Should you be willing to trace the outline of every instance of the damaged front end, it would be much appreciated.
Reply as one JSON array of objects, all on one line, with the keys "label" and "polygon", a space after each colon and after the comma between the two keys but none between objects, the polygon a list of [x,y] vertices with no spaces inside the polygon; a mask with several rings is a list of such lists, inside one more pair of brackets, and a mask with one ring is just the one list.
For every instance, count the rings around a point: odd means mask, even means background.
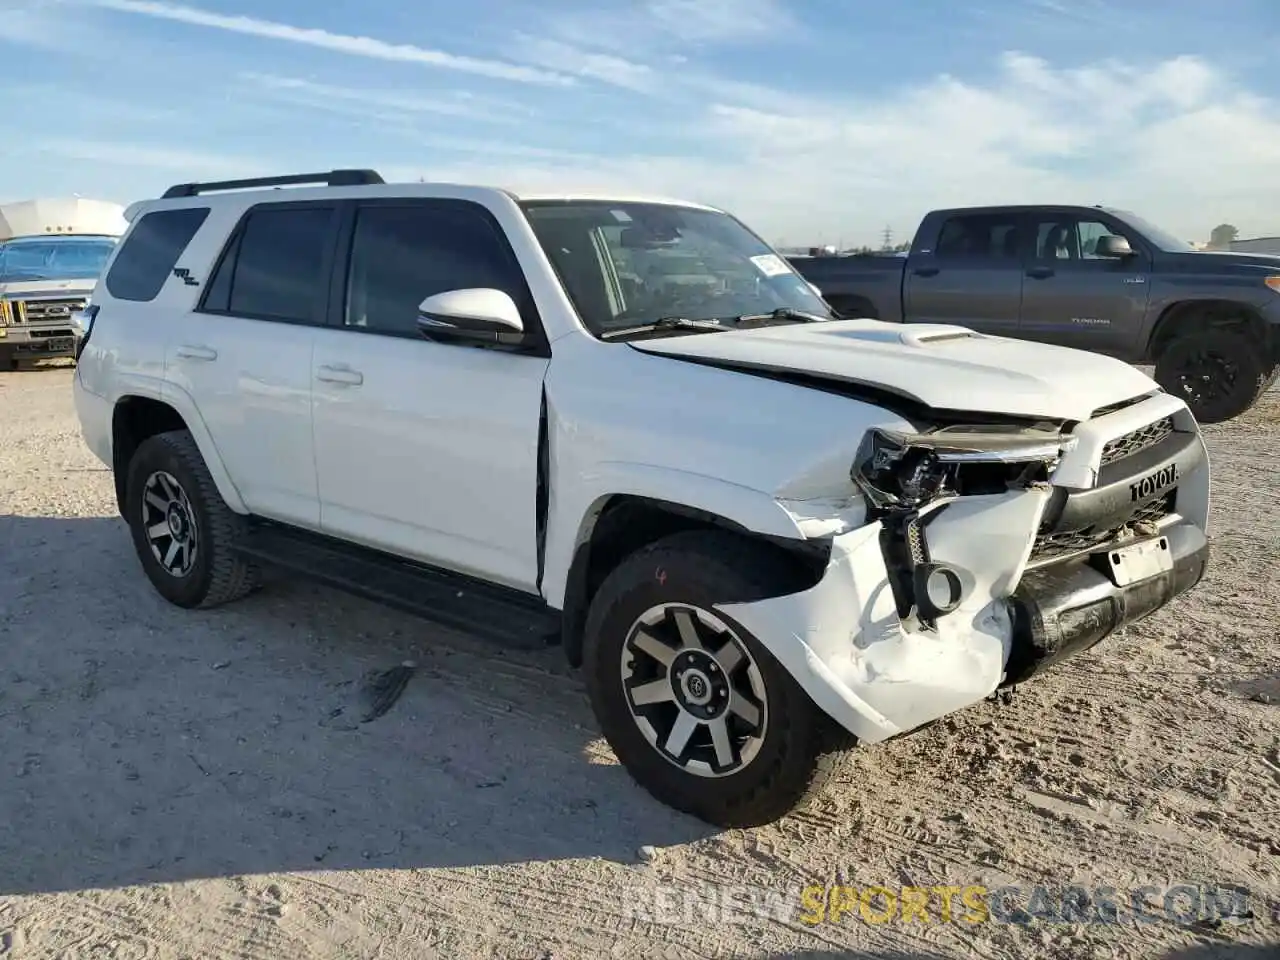
[{"label": "damaged front end", "polygon": [[967,498],[1023,499],[1033,524],[1007,543],[1002,539],[1000,555],[986,558],[1002,569],[991,585],[1008,589],[1026,563],[1044,496],[1019,496],[1048,491],[1050,478],[1063,453],[1075,443],[1052,428],[948,427],[930,433],[906,434],[877,428],[867,432],[849,475],[868,503],[868,519],[882,523],[881,545],[888,563],[888,575],[900,618],[914,618],[925,629],[935,629],[939,617],[958,610],[976,575],[936,557],[924,530],[928,524],[935,523],[948,505]]},{"label": "damaged front end", "polygon": [[[862,741],[876,743],[963,708],[1094,644],[1126,623],[1146,615],[1200,580],[1207,558],[1208,459],[1193,419],[1172,411],[1179,401],[1164,394],[1086,424],[962,425],[912,432],[873,428],[866,433],[848,471],[856,498],[865,503],[859,522],[829,536],[832,556],[818,584],[804,592],[722,608],[764,641],[824,710]],[[1119,449],[1116,438],[1151,430],[1146,421],[1172,416],[1179,426],[1144,448],[1125,446],[1125,460],[1108,463],[1105,451]],[[1045,544],[1059,543],[1067,526],[1083,545],[1073,553],[1046,553]],[[1148,523],[1153,502],[1173,502],[1182,501],[1154,526]]]}]

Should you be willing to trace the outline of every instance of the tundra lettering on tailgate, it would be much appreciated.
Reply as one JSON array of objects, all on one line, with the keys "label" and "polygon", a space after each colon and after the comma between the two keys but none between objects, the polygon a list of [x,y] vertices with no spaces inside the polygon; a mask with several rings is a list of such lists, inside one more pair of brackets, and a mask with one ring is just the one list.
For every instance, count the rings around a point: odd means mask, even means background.
[{"label": "tundra lettering on tailgate", "polygon": [[1129,485],[1132,503],[1147,498],[1164,489],[1176,483],[1178,479],[1178,469],[1177,464],[1173,463],[1146,477]]}]

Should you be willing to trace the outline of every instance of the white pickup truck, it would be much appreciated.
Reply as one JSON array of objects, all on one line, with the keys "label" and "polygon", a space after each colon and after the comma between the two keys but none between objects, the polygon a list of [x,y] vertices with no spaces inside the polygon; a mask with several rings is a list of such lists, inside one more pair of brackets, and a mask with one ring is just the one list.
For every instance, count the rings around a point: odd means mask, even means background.
[{"label": "white pickup truck", "polygon": [[772,822],[811,796],[843,751],[912,731],[1022,681],[1192,589],[1206,571],[1210,467],[1197,424],[1183,403],[1131,366],[1093,354],[938,326],[835,319],[821,297],[759,237],[726,212],[692,203],[631,197],[521,196],[493,187],[385,183],[372,170],[338,172],[177,187],[129,209],[130,226],[93,294],[73,392],[87,446],[113,470],[118,501],[145,572],[161,595],[183,607],[219,605],[255,590],[263,564],[279,565],[473,633],[519,644],[559,643],[584,679],[604,736],[635,780],[664,802],[719,826]]}]

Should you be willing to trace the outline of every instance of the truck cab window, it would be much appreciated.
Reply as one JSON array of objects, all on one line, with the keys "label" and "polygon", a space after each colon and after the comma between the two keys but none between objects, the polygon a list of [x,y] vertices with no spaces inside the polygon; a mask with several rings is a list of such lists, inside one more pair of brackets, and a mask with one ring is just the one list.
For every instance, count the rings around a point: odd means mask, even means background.
[{"label": "truck cab window", "polygon": [[1019,251],[1019,236],[1017,221],[1004,216],[973,215],[949,218],[943,225],[940,231],[936,254],[941,259],[978,259],[1001,260],[1017,259]]},{"label": "truck cab window", "polygon": [[1103,237],[1117,235],[1116,231],[1100,221],[1086,220],[1070,217],[1044,220],[1037,225],[1037,238],[1036,255],[1038,260],[1106,260],[1097,256],[1095,252],[1098,241]]}]

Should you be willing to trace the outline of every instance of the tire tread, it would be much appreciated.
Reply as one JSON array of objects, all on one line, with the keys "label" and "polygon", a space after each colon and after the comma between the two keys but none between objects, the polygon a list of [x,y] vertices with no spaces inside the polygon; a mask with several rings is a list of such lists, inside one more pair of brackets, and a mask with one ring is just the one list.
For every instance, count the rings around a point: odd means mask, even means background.
[{"label": "tire tread", "polygon": [[196,608],[211,608],[238,600],[255,591],[260,586],[260,573],[256,566],[235,552],[235,547],[247,533],[248,524],[246,518],[230,509],[221,496],[192,434],[186,430],[175,430],[156,435],[155,440],[164,444],[187,466],[195,480],[200,499],[205,509],[201,518],[204,547],[209,551],[210,573],[208,587]]}]

